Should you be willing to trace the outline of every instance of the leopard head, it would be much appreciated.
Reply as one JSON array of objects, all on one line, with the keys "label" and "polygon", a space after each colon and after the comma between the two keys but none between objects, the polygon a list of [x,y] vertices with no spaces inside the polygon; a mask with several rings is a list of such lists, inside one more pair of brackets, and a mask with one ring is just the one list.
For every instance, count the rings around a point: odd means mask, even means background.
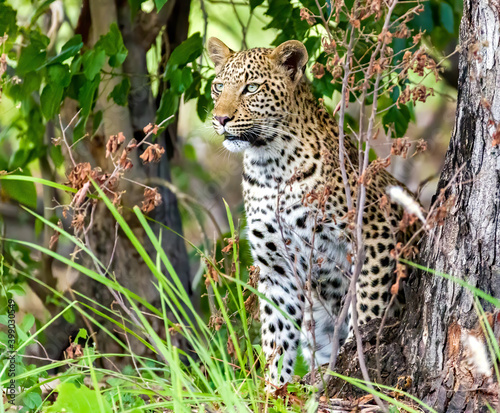
[{"label": "leopard head", "polygon": [[226,136],[223,144],[230,152],[240,152],[248,148],[265,146],[273,142],[282,129],[296,101],[295,96],[304,77],[304,71],[308,56],[305,46],[298,41],[292,40],[284,43],[274,49],[256,48],[238,52],[234,52],[218,39],[213,37],[209,39],[207,47],[209,56],[214,63],[216,76],[212,84],[212,96],[214,103],[212,123],[217,134]]}]

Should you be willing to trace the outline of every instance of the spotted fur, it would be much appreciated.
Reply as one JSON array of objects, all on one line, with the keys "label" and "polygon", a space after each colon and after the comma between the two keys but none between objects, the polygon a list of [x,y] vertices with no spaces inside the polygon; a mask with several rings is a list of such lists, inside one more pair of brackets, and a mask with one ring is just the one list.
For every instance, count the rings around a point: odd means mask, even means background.
[{"label": "spotted fur", "polygon": [[[260,267],[259,291],[269,300],[261,300],[262,344],[269,366],[269,378],[276,385],[291,381],[299,342],[305,357],[310,364],[314,353],[316,365],[327,363],[330,357],[334,324],[347,291],[353,262],[353,242],[347,219],[348,209],[339,163],[338,127],[334,119],[318,105],[303,74],[308,57],[305,47],[299,41],[287,41],[275,49],[259,48],[234,52],[218,39],[210,38],[207,51],[215,65],[216,77],[213,82],[212,95],[215,105],[212,123],[217,133],[226,136],[223,145],[231,152],[244,152],[243,192],[248,224],[248,234],[255,263]],[[398,182],[383,170],[374,176],[367,190],[363,229],[366,256],[357,287],[359,323],[364,323],[375,317],[381,317],[390,299],[390,289],[394,279],[394,262],[389,252],[394,249],[400,211],[387,214],[378,206],[386,187]],[[357,179],[355,167],[347,161],[347,172],[354,192]],[[347,141],[347,155],[355,162],[358,151]],[[341,340],[348,338],[349,320],[342,327]],[[326,202],[317,200],[323,194]]]}]

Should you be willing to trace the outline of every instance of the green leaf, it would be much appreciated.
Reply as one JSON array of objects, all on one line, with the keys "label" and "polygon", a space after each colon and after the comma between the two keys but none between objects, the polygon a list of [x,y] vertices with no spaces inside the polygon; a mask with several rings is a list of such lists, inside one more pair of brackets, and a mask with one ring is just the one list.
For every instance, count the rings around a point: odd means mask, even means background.
[{"label": "green leaf", "polygon": [[211,98],[211,85],[213,80],[216,76],[211,76],[207,81],[205,85],[204,93],[199,96],[197,103],[197,112],[198,116],[203,123],[206,120],[207,116],[213,108],[213,101]]},{"label": "green leaf", "polygon": [[16,84],[12,84],[8,89],[9,93],[14,100],[20,101],[24,100],[33,92],[39,90],[41,83],[42,77],[40,72],[31,71],[26,74],[23,78],[23,82]]},{"label": "green leaf", "polygon": [[[75,193],[78,191],[73,188],[47,180],[40,178],[27,175],[15,174],[10,175],[0,175],[0,185],[2,185],[8,181],[17,182],[21,182],[38,183],[45,186],[68,192]],[[28,258],[24,258],[24,262],[26,262]]]},{"label": "green leaf", "polygon": [[[23,181],[14,181],[2,180],[1,185],[1,190],[10,198],[33,209],[35,209],[37,205],[37,195],[35,186],[33,182]],[[26,168],[22,174],[24,175],[30,175],[28,170]]]},{"label": "green leaf", "polygon": [[190,67],[186,67],[182,70],[181,75],[181,93],[184,93],[189,87],[193,81],[193,75],[192,70]]},{"label": "green leaf", "polygon": [[76,142],[84,136],[86,132],[86,125],[88,120],[88,116],[83,116],[81,117],[80,117],[75,126],[73,130],[73,142]]},{"label": "green leaf", "polygon": [[116,23],[112,23],[110,27],[110,31],[105,35],[100,37],[100,38],[94,47],[95,50],[102,49],[104,50],[106,55],[109,56],[109,65],[112,67],[117,67],[121,65],[125,60],[127,56],[128,52],[124,45],[122,36],[120,31]]},{"label": "green leaf", "polygon": [[186,91],[189,87],[193,81],[193,75],[191,67],[184,67],[182,70],[178,69],[172,72],[168,79],[170,82],[170,90],[180,95]]},{"label": "green leaf", "polygon": [[46,1],[34,3],[38,7],[36,7],[35,11],[32,15],[30,20],[30,24],[31,26],[36,25],[37,20],[39,19],[42,14],[45,14],[50,7],[51,3],[52,3],[56,0],[44,0]]},{"label": "green leaf", "polygon": [[34,391],[30,391],[27,393],[23,394],[22,399],[22,405],[25,407],[29,408],[29,410],[34,410],[38,408],[42,405],[42,399],[40,395]]},{"label": "green leaf", "polygon": [[[170,90],[166,90],[163,94],[161,98],[160,105],[157,112],[157,116],[156,123],[158,124],[170,116],[175,114],[178,110],[180,97],[174,92]],[[163,125],[166,126],[174,121],[174,117]]]},{"label": "green leaf", "polygon": [[46,410],[49,413],[57,413],[63,411],[70,413],[93,412],[108,413],[112,413],[111,405],[106,401],[97,390],[92,390],[82,384],[79,388],[73,383],[62,383],[57,386],[58,396],[56,402]]},{"label": "green leaf", "polygon": [[71,76],[68,65],[64,65],[60,63],[51,64],[47,69],[47,84],[44,88],[40,97],[41,109],[43,114],[46,119],[52,119],[59,110],[61,104],[63,99],[64,89],[66,87],[71,83]]},{"label": "green leaf", "polygon": [[443,1],[441,2],[440,3],[440,7],[439,11],[440,21],[441,25],[451,34],[454,34],[454,16],[452,7],[447,3]]},{"label": "green leaf", "polygon": [[63,87],[57,84],[49,83],[44,88],[40,97],[40,104],[42,112],[44,116],[47,120],[52,119],[58,111],[60,107],[63,95],[64,89]]},{"label": "green leaf", "polygon": [[423,5],[424,9],[421,13],[416,15],[411,22],[411,26],[419,27],[423,32],[424,30],[428,33],[431,33],[434,28],[434,23],[433,14],[430,2],[425,2]]},{"label": "green leaf", "polygon": [[319,36],[310,36],[304,41],[304,45],[309,55],[310,56],[311,56],[315,55],[316,51],[321,47],[321,37]]},{"label": "green leaf", "polygon": [[83,43],[81,35],[75,35],[62,46],[61,52],[57,55],[51,58],[46,64],[61,63],[65,61],[65,60],[78,54],[78,52],[83,48]]},{"label": "green leaf", "polygon": [[250,0],[250,9],[253,10],[257,7],[261,5],[264,1],[265,0]]},{"label": "green leaf", "polygon": [[198,96],[199,97],[202,78],[199,72],[195,71],[196,72],[192,72],[192,81],[188,88],[186,90],[184,94],[184,101],[186,102]]},{"label": "green leaf", "polygon": [[169,0],[154,0],[155,5],[157,10],[158,13],[168,1]]},{"label": "green leaf", "polygon": [[92,136],[93,135],[97,132],[97,131],[102,122],[103,118],[103,112],[100,110],[93,114]]},{"label": "green leaf", "polygon": [[21,296],[25,296],[26,294],[26,292],[21,285],[17,284],[16,284],[9,288],[9,291],[13,293],[14,294]]},{"label": "green leaf", "polygon": [[85,76],[88,80],[93,80],[100,71],[104,65],[106,60],[106,52],[102,49],[95,49],[87,51],[84,55],[82,59],[83,67],[83,72]]},{"label": "green leaf", "polygon": [[126,76],[122,81],[114,87],[108,98],[112,98],[115,103],[121,106],[126,106],[128,102],[128,96],[130,88],[130,81]]},{"label": "green leaf", "polygon": [[84,82],[80,89],[78,93],[78,100],[80,104],[81,108],[81,117],[83,118],[88,117],[91,111],[94,102],[94,98],[100,81],[100,77],[96,76],[93,81],[88,81]]},{"label": "green leaf", "polygon": [[62,86],[62,87],[66,87],[70,84],[71,78],[70,70],[68,65],[64,64],[56,63],[48,66],[47,71],[47,76],[49,83],[55,83]]},{"label": "green leaf", "polygon": [[197,112],[198,116],[203,123],[206,119],[213,107],[213,103],[212,99],[208,99],[206,96],[202,95],[198,98],[197,105]]},{"label": "green leaf", "polygon": [[394,131],[396,135],[394,138],[403,137],[406,132],[410,118],[410,114],[409,110],[405,105],[401,105],[399,109],[395,106],[386,112],[382,119],[385,131],[387,132],[389,125],[394,124]]},{"label": "green leaf", "polygon": [[33,326],[35,322],[35,318],[34,315],[28,313],[28,314],[25,315],[22,321],[18,326],[21,331],[26,332],[28,332]]},{"label": "green leaf", "polygon": [[28,46],[22,49],[16,71],[19,76],[22,76],[31,71],[36,70],[45,65],[46,51],[41,49],[31,42]]},{"label": "green leaf", "polygon": [[[31,96],[30,101],[29,118],[28,127],[26,131],[25,138],[26,143],[22,145],[33,150],[32,151],[32,155],[35,157],[38,157],[42,155],[43,142],[44,136],[46,132],[45,123],[43,119],[43,115],[40,106]],[[32,158],[27,161],[31,161],[35,159]],[[15,167],[19,166],[23,167],[23,165],[16,165]],[[14,167],[12,164],[9,166]]]},{"label": "green leaf", "polygon": [[17,32],[17,28],[16,21],[17,21],[16,12],[11,6],[4,2],[0,2],[0,35],[3,36],[5,32],[11,38],[15,37]]},{"label": "green leaf", "polygon": [[63,317],[69,324],[73,324],[76,320],[76,316],[72,308],[69,309],[63,313]]},{"label": "green leaf", "polygon": [[8,170],[14,170],[17,168],[21,168],[28,164],[30,160],[31,154],[33,149],[26,145],[26,139],[21,139],[20,142],[21,144],[17,151],[14,152],[9,159]]},{"label": "green leaf", "polygon": [[109,58],[109,65],[112,67],[118,67],[122,65],[126,58],[128,54],[128,50],[123,46],[123,48],[121,51],[114,55]]},{"label": "green leaf", "polygon": [[86,340],[88,338],[88,334],[86,329],[80,328],[78,333],[74,339],[75,340],[73,341],[77,343],[80,338],[83,338],[81,339]]},{"label": "green leaf", "polygon": [[175,48],[170,57],[167,63],[167,66],[165,70],[165,76],[167,79],[174,73],[177,68],[193,61],[200,56],[203,51],[203,41],[201,36],[199,32],[196,32],[190,37]]},{"label": "green leaf", "polygon": [[196,150],[195,150],[194,146],[188,143],[187,143],[183,145],[184,158],[189,161],[196,162],[197,162]]},{"label": "green leaf", "polygon": [[181,70],[176,70],[170,71],[170,73],[167,79],[169,81],[170,87],[169,89],[177,94],[182,94],[181,88],[182,78],[181,80],[182,74]]},{"label": "green leaf", "polygon": [[57,169],[58,168],[62,166],[64,162],[64,157],[62,153],[61,146],[50,145],[49,152],[50,157],[54,163]]},{"label": "green leaf", "polygon": [[77,76],[81,69],[82,63],[82,56],[81,54],[77,54],[73,59],[70,66],[71,66],[71,73],[75,76]]}]

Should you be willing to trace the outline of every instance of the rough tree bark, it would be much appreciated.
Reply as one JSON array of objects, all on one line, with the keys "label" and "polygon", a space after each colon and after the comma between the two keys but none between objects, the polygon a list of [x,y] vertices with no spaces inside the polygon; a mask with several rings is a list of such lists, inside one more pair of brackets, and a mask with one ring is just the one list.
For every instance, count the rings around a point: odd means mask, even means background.
[{"label": "rough tree bark", "polygon": [[[500,293],[500,3],[496,0],[465,0],[460,32],[460,54],[458,96],[455,125],[435,199],[444,190],[441,200],[449,200],[450,208],[442,226],[436,226],[429,231],[420,246],[421,254],[420,261],[427,267],[460,279],[498,298]],[[455,282],[426,272],[413,275],[407,284],[407,311],[401,323],[389,319],[382,334],[379,350],[381,369],[377,378],[376,341],[379,321],[375,320],[362,328],[366,361],[373,380],[401,388],[416,396],[439,412],[471,412],[488,411],[487,402],[497,410],[499,387],[494,377],[474,362],[473,353],[480,350],[484,337],[479,321],[473,293]],[[354,344],[350,343],[341,351],[336,370],[347,375],[361,378]],[[489,320],[498,341],[500,335],[500,319],[498,311],[485,300],[479,300],[485,311],[493,313]],[[352,395],[361,392],[335,379],[329,387],[329,394]],[[471,343],[471,335],[479,340]]]},{"label": "rough tree bark", "polygon": [[[438,193],[444,189],[446,198],[455,197],[455,201],[443,225],[432,229],[428,234],[422,247],[421,260],[425,266],[461,279],[495,297],[500,297],[500,146],[492,143],[500,121],[500,3],[496,0],[465,0],[460,32],[460,52],[458,96],[455,125],[438,188]],[[419,310],[408,312],[404,327],[403,341],[413,380],[413,393],[441,412],[481,411],[487,401],[495,406],[498,402],[498,385],[479,372],[476,366],[470,364],[470,348],[466,345],[470,334],[480,334],[473,293],[442,277],[419,273],[419,277],[412,285],[408,307]],[[484,311],[494,311],[491,305],[481,300]],[[498,323],[495,318],[491,322]]]}]

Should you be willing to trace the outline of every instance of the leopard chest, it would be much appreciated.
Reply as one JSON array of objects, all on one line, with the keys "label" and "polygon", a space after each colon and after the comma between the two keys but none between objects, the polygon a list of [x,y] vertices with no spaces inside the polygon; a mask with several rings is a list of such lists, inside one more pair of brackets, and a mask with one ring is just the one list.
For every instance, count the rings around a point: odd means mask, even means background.
[{"label": "leopard chest", "polygon": [[311,191],[311,183],[296,184],[286,187],[275,182],[258,182],[247,177],[243,182],[243,186],[248,226],[248,237],[252,247],[252,252],[256,265],[273,269],[284,269],[286,273],[299,277],[302,282],[311,277],[314,285],[321,289],[322,282],[331,286],[331,278],[338,280],[334,283],[335,288],[329,290],[331,294],[342,296],[346,290],[351,267],[349,256],[352,250],[351,243],[345,233],[343,224],[330,214],[304,203],[305,195]]}]

